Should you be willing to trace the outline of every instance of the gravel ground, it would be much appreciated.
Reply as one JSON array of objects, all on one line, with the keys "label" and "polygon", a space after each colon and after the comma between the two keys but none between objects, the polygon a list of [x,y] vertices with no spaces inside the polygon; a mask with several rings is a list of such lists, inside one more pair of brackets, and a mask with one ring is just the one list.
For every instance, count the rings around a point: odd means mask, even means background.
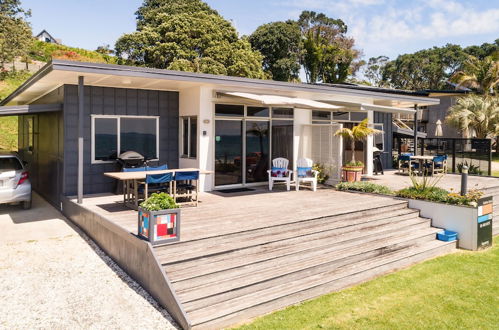
[{"label": "gravel ground", "polygon": [[[176,325],[167,312],[158,306],[154,299],[124,272],[101,250],[79,230],[72,228],[73,234],[36,240],[6,242],[0,239],[0,328],[4,329],[136,329],[175,329]],[[7,221],[8,214],[0,214],[0,221]]]}]

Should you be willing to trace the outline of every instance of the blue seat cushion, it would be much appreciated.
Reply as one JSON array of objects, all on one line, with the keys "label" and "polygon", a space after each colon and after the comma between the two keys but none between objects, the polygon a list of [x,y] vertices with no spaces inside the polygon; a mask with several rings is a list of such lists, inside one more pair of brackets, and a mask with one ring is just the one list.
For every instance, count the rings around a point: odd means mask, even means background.
[{"label": "blue seat cushion", "polygon": [[287,177],[288,175],[288,170],[284,168],[272,167],[271,172],[271,176],[274,177]]},{"label": "blue seat cushion", "polygon": [[297,174],[299,178],[309,178],[313,176],[312,169],[312,167],[298,167],[297,170]]}]

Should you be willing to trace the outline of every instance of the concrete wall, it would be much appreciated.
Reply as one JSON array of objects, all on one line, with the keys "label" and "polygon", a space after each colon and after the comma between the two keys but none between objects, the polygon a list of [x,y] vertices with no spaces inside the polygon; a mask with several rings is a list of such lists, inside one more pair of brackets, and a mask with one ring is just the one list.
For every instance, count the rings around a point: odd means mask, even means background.
[{"label": "concrete wall", "polygon": [[[108,192],[113,192],[116,186],[115,180],[104,176],[103,172],[114,171],[118,169],[117,163],[97,164],[91,164],[91,114],[116,115],[127,115],[160,116],[159,127],[159,152],[160,156],[159,163],[167,163],[170,168],[178,168],[179,143],[178,139],[179,109],[178,111],[179,97],[178,92],[171,92],[85,86],[84,131],[84,194],[88,194]],[[77,194],[77,142],[78,112],[78,87],[74,85],[64,85],[64,166],[63,193],[68,196]]]}]

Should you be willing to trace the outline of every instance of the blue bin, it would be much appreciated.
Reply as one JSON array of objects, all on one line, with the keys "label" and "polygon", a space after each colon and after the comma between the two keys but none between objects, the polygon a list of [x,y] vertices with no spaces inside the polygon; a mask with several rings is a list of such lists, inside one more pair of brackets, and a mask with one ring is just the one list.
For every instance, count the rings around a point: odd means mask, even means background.
[{"label": "blue bin", "polygon": [[458,233],[456,232],[451,231],[447,230],[443,230],[443,231],[437,233],[437,239],[441,241],[445,241],[450,242],[448,241],[453,241],[457,240],[457,237]]}]

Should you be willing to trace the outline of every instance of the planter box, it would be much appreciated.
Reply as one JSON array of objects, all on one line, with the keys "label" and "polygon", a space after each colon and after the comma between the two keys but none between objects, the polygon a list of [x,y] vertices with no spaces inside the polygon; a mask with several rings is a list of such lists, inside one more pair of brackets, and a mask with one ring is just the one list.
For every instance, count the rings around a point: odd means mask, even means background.
[{"label": "planter box", "polygon": [[476,250],[486,248],[491,246],[492,242],[493,200],[491,196],[478,200],[478,207],[460,206],[447,204],[421,200],[409,199],[409,207],[420,210],[420,216],[432,219],[432,226],[452,231],[457,232],[458,246],[460,248],[471,250]]},{"label": "planter box", "polygon": [[138,215],[138,236],[147,240],[153,245],[156,245],[174,242],[180,240],[180,209],[172,209],[156,211],[147,211],[139,208]]},{"label": "planter box", "polygon": [[342,169],[342,181],[350,182],[361,181],[362,176],[363,166],[343,166]]}]

